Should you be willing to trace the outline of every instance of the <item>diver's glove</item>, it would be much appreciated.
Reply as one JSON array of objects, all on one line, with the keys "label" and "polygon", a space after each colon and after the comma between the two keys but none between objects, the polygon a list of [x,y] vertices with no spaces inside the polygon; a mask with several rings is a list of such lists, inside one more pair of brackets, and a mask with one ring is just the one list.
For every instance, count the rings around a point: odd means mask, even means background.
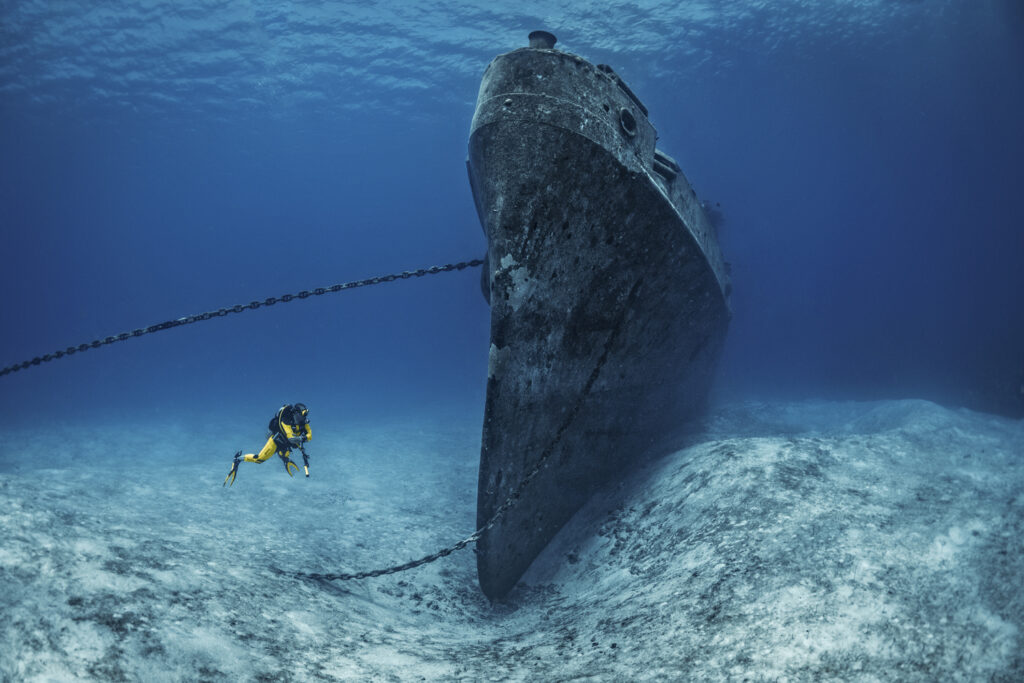
[{"label": "diver's glove", "polygon": [[242,459],[242,452],[238,451],[234,456],[231,468],[222,486],[227,485],[233,485],[237,472],[239,464]]}]

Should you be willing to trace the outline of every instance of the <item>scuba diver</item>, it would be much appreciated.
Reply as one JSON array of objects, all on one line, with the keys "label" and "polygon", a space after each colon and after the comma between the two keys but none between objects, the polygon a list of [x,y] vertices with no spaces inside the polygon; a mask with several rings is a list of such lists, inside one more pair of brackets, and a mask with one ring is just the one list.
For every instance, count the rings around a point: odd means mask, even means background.
[{"label": "scuba diver", "polygon": [[236,452],[224,485],[233,485],[240,462],[244,461],[260,464],[277,454],[282,460],[289,476],[293,476],[298,467],[289,457],[292,449],[299,448],[303,455],[305,474],[309,478],[309,459],[303,444],[311,439],[311,430],[308,418],[308,409],[303,403],[283,405],[271,420],[268,426],[270,433],[267,443],[258,454],[247,454],[243,456],[241,451]]}]

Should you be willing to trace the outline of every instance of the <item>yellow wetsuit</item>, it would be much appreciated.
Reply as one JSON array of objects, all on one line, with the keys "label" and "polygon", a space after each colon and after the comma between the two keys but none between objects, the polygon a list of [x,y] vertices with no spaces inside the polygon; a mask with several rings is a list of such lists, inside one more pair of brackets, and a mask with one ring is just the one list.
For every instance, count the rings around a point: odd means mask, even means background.
[{"label": "yellow wetsuit", "polygon": [[[233,485],[237,474],[238,466],[241,462],[262,463],[276,454],[282,459],[288,476],[294,476],[293,470],[297,472],[299,467],[289,459],[292,448],[300,447],[312,438],[311,428],[307,418],[308,410],[304,404],[298,403],[293,406],[288,404],[282,407],[268,425],[271,434],[265,445],[259,453],[242,455],[241,451],[236,452],[229,472],[224,482],[224,486]],[[309,477],[309,463],[307,455],[303,449],[303,457],[305,476]]]},{"label": "yellow wetsuit", "polygon": [[272,433],[262,450],[257,454],[246,454],[243,459],[245,462],[262,463],[277,453],[281,454],[283,458],[288,458],[292,449],[302,443],[311,440],[312,436],[310,424],[307,422],[301,426],[288,424],[283,418],[284,407],[277,414],[280,432]]}]

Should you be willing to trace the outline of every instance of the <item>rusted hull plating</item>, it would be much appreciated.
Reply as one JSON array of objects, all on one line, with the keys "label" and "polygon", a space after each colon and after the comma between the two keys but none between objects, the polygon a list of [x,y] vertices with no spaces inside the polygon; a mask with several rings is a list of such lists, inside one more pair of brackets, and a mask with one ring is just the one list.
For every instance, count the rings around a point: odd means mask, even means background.
[{"label": "rusted hull plating", "polygon": [[654,150],[655,133],[640,102],[611,71],[557,50],[526,48],[497,57],[485,73],[471,130],[468,165],[475,201],[488,242],[491,341],[478,493],[478,521],[482,526],[548,450],[550,457],[516,502],[480,540],[477,547],[479,583],[491,599],[505,595],[555,534],[598,488],[607,484],[644,453],[660,446],[703,406],[728,326],[727,278],[714,233],[687,182],[672,159]]}]

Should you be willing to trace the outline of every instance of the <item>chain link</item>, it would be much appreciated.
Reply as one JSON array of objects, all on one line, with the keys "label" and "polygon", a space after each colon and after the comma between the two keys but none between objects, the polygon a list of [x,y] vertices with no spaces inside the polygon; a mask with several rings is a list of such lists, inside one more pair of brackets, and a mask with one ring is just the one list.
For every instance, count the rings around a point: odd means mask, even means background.
[{"label": "chain link", "polygon": [[468,261],[437,266],[332,285],[328,287],[318,287],[312,290],[303,290],[298,293],[266,298],[262,301],[252,301],[247,304],[241,304],[171,320],[81,344],[8,366],[0,370],[0,377],[54,360],[124,340],[181,326],[258,308],[310,297],[394,281],[398,279],[406,279],[465,269],[482,265],[484,260],[478,259]]},{"label": "chain link", "polygon": [[617,323],[614,327],[605,343],[602,353],[587,379],[578,399],[561,424],[555,435],[543,452],[532,470],[522,479],[517,487],[511,492],[483,526],[459,542],[426,556],[398,565],[372,570],[353,573],[315,573],[288,571],[275,568],[275,572],[295,578],[328,581],[343,581],[373,578],[406,571],[435,561],[477,542],[484,533],[492,528],[506,512],[518,503],[522,493],[544,467],[565,433],[576,418],[608,358],[611,349],[618,337],[627,313],[631,310],[642,282],[642,278],[635,282],[627,297],[627,301]]}]

